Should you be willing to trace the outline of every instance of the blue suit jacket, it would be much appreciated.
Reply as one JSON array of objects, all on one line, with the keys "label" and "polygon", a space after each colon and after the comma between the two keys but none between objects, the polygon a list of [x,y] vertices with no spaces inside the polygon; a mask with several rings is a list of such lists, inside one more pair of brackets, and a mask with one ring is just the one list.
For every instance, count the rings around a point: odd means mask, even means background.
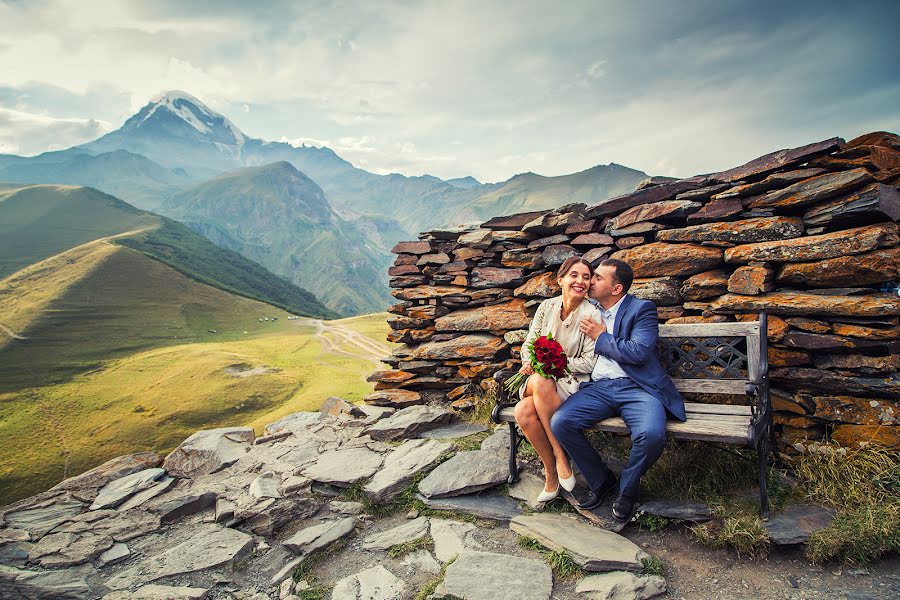
[{"label": "blue suit jacket", "polygon": [[650,394],[660,400],[667,412],[680,421],[686,421],[684,400],[661,364],[657,352],[658,324],[657,310],[654,303],[626,294],[617,313],[612,334],[605,332],[600,334],[595,343],[595,353],[616,361],[627,375]]}]

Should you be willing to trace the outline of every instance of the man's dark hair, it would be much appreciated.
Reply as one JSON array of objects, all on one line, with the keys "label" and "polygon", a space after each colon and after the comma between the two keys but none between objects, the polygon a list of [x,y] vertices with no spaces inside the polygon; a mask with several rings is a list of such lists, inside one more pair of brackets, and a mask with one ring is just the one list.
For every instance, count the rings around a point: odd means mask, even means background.
[{"label": "man's dark hair", "polygon": [[615,278],[624,288],[623,294],[628,292],[632,284],[634,277],[633,269],[625,262],[617,259],[609,258],[602,261],[599,266],[610,266],[614,267]]}]

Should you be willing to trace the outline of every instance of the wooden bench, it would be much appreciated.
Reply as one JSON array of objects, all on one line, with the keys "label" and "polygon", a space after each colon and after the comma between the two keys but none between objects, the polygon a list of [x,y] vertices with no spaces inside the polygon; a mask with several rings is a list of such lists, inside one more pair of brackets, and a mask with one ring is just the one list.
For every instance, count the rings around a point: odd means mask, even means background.
[{"label": "wooden bench", "polygon": [[[766,466],[770,441],[775,452],[767,371],[767,321],[765,313],[760,313],[758,321],[659,325],[658,351],[661,361],[679,391],[687,393],[746,395],[749,402],[745,405],[686,402],[687,421],[668,420],[667,433],[671,438],[739,445],[756,449],[759,467],[760,511],[763,518],[768,518],[769,511],[766,476]],[[502,384],[513,372],[504,369],[493,376],[499,385],[497,403],[492,414],[494,423],[508,422],[510,429],[509,482],[514,483],[518,479],[517,450],[523,439],[515,422],[514,409],[517,399],[510,398]],[[591,429],[622,434],[630,433],[622,419],[616,417],[597,422]]]}]

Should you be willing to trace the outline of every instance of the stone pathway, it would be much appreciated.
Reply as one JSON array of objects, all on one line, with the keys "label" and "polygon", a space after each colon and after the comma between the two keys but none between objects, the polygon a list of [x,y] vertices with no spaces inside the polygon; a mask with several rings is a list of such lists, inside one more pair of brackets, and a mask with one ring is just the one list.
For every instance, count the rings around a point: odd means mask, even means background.
[{"label": "stone pathway", "polygon": [[[534,503],[543,479],[526,469],[516,485],[506,487],[508,430],[501,426],[481,443],[481,449],[455,453],[455,442],[471,448],[465,437],[482,428],[447,421],[446,411],[419,406],[393,411],[353,406],[337,398],[323,404],[323,412],[292,414],[266,427],[266,436],[256,439],[248,428],[226,428],[194,433],[162,462],[151,452],[119,457],[34,497],[0,509],[0,598],[191,599],[294,600],[303,595],[355,600],[378,598],[412,600],[424,586],[437,586],[436,594],[475,599],[648,598],[665,592],[665,580],[638,575],[649,553],[625,537],[594,525],[605,517],[540,511],[560,509],[560,502],[545,508]],[[778,543],[796,544],[831,518],[831,513],[815,507],[796,507],[772,518],[768,525]],[[520,536],[534,539],[549,550],[564,552],[589,574],[581,579],[554,579],[544,555],[519,543]],[[700,521],[709,517],[708,507],[696,505],[648,501],[641,510],[669,518]],[[384,506],[401,496],[406,503],[417,490],[419,509],[385,515]],[[310,579],[294,582],[291,575],[301,566]],[[421,417],[427,428],[412,423]]]}]

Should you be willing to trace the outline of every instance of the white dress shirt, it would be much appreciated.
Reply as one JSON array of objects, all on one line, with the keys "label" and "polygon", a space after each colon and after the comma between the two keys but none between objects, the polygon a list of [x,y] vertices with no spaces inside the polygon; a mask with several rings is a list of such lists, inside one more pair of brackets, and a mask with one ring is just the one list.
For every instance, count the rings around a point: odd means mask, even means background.
[{"label": "white dress shirt", "polygon": [[[612,379],[626,377],[628,376],[617,362],[605,356],[598,354],[596,363],[591,374],[591,380]],[[608,333],[613,334],[617,312],[621,306],[625,296],[624,294],[621,299],[608,310],[598,303],[596,305],[600,311],[602,316]]]}]

